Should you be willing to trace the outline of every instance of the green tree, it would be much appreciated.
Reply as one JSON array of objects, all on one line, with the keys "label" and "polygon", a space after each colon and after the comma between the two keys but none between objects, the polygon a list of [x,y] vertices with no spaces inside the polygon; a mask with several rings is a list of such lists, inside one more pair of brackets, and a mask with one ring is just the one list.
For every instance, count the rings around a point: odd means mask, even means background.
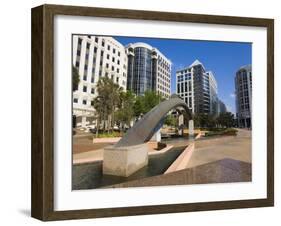
[{"label": "green tree", "polygon": [[153,91],[146,91],[143,96],[138,96],[137,95],[136,100],[133,106],[134,112],[134,114],[137,118],[142,115],[148,112],[154,107],[164,100],[160,95]]},{"label": "green tree", "polygon": [[80,81],[78,69],[76,67],[72,66],[72,90],[75,91],[79,88],[78,87]]},{"label": "green tree", "polygon": [[217,122],[220,126],[228,128],[231,127],[233,127],[234,123],[235,123],[234,116],[231,112],[226,112],[224,113],[220,113],[220,114],[217,119]]},{"label": "green tree", "polygon": [[116,111],[117,107],[120,102],[120,95],[122,91],[122,88],[117,84],[113,82],[113,80],[107,77],[104,77],[100,78],[97,84],[97,90],[98,96],[93,100],[94,104],[94,107],[98,115],[98,117],[103,125],[103,130],[107,130],[109,132],[110,128],[112,130],[115,123],[114,112]]},{"label": "green tree", "polygon": [[165,119],[164,124],[166,124],[166,125],[174,127],[177,126],[177,119],[174,115],[170,114],[169,113]]},{"label": "green tree", "polygon": [[134,116],[137,118],[138,118],[142,115],[144,111],[143,109],[143,105],[142,96],[137,96],[135,101],[133,107]]},{"label": "green tree", "polygon": [[134,106],[135,99],[135,95],[130,91],[126,91],[128,92],[121,92],[120,97],[120,103],[119,103],[117,112],[115,113],[116,117],[116,119],[122,130],[127,126],[130,127],[130,123],[134,116],[134,109],[131,107]]},{"label": "green tree", "polygon": [[160,102],[164,100],[163,99],[160,95],[155,92],[149,90],[144,93],[144,95],[141,100],[142,100],[143,111],[142,113],[144,114],[148,112],[154,107],[160,103]]},{"label": "green tree", "polygon": [[214,115],[210,115],[205,113],[198,113],[194,115],[194,123],[195,127],[200,128],[211,128],[216,127],[216,119]]}]

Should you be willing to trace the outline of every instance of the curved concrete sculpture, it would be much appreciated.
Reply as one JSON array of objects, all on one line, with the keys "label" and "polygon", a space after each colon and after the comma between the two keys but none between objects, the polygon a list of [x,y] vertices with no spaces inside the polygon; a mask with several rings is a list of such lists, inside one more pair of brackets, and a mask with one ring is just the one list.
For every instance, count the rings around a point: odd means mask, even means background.
[{"label": "curved concrete sculpture", "polygon": [[193,118],[190,112],[188,107],[182,99],[178,98],[178,95],[173,95],[170,99],[160,103],[147,113],[137,122],[134,125],[123,137],[119,142],[112,147],[105,148],[103,158],[103,174],[127,177],[148,164],[148,153],[149,149],[146,142],[150,140],[156,131],[157,131],[161,128],[164,119],[166,115],[170,110],[175,109],[183,108],[185,111],[181,111],[189,120]]},{"label": "curved concrete sculpture", "polygon": [[188,107],[185,102],[176,95],[172,95],[170,99],[162,102],[156,106],[142,117],[139,121],[134,124],[134,125],[123,137],[114,147],[124,147],[142,144],[150,140],[154,133],[159,129],[159,125],[169,111],[175,108],[181,107],[185,110],[180,113],[183,113],[185,117],[191,120],[192,116]]}]

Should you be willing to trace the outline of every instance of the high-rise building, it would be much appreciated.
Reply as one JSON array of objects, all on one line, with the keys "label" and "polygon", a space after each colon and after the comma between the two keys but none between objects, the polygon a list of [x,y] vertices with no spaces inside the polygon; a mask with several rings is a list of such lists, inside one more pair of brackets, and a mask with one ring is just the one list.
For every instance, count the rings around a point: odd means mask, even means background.
[{"label": "high-rise building", "polygon": [[218,114],[222,113],[226,113],[227,111],[227,109],[224,103],[220,100],[218,100]]},{"label": "high-rise building", "polygon": [[104,76],[107,76],[126,90],[127,84],[127,56],[126,51],[123,45],[113,38],[109,37],[78,35],[73,35],[73,56],[72,58],[74,67],[78,70],[80,81],[77,90],[73,92],[73,114],[76,118],[76,125],[84,127],[89,124],[92,124],[94,115],[93,100],[97,94],[96,90],[96,86],[99,79]]},{"label": "high-rise building", "polygon": [[158,49],[151,46],[145,43],[134,43],[127,45],[126,49],[128,57],[128,64],[127,89],[133,91],[137,95],[144,95],[145,91],[150,90],[155,91],[163,97],[168,98],[171,93],[171,61],[164,56]]},{"label": "high-rise building", "polygon": [[218,108],[219,99],[218,98],[218,88],[216,80],[212,72],[211,71],[207,71],[209,72],[205,72],[209,75],[209,87],[210,105],[210,114],[216,116],[218,116],[219,113]]},{"label": "high-rise building", "polygon": [[211,71],[206,71],[204,66],[199,60],[195,60],[191,65],[187,67],[176,72],[177,80],[177,94],[185,101],[188,106],[192,111],[192,113],[200,113],[213,114],[217,115],[218,110],[217,107],[218,103],[217,90],[217,83],[213,74]]},{"label": "high-rise building", "polygon": [[235,80],[235,84],[236,106],[236,115],[239,127],[244,127],[251,128],[252,120],[251,121],[252,103],[252,69],[251,65],[247,65],[242,67],[236,72]]}]

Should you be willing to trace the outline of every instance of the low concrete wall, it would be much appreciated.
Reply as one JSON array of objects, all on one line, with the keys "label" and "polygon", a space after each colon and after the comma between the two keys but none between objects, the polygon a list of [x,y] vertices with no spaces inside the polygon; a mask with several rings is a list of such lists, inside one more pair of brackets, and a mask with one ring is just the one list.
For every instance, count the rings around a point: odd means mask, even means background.
[{"label": "low concrete wall", "polygon": [[116,143],[122,138],[120,137],[114,137],[110,138],[93,138],[93,143]]},{"label": "low concrete wall", "polygon": [[185,169],[191,157],[194,150],[194,143],[190,143],[188,146],[174,162],[165,172],[164,174],[170,173],[173,172],[180,170]]},{"label": "low concrete wall", "polygon": [[124,147],[113,147],[105,148],[103,154],[103,174],[119,176],[127,177],[148,164],[148,148],[147,144],[143,144],[139,145]]},{"label": "low concrete wall", "polygon": [[151,155],[155,155],[162,154],[168,151],[172,148],[173,148],[173,145],[167,145],[166,147],[160,150],[156,150],[152,151],[150,150],[148,153],[149,157]]},{"label": "low concrete wall", "polygon": [[200,130],[199,132],[195,138],[195,139],[199,139],[203,134]]}]

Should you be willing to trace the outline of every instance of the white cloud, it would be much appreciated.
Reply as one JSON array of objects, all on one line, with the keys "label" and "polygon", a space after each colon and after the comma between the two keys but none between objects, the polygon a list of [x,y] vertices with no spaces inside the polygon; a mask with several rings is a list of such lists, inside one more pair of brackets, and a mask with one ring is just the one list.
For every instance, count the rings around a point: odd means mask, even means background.
[{"label": "white cloud", "polygon": [[236,97],[235,93],[231,93],[230,96],[231,98],[235,98]]}]

